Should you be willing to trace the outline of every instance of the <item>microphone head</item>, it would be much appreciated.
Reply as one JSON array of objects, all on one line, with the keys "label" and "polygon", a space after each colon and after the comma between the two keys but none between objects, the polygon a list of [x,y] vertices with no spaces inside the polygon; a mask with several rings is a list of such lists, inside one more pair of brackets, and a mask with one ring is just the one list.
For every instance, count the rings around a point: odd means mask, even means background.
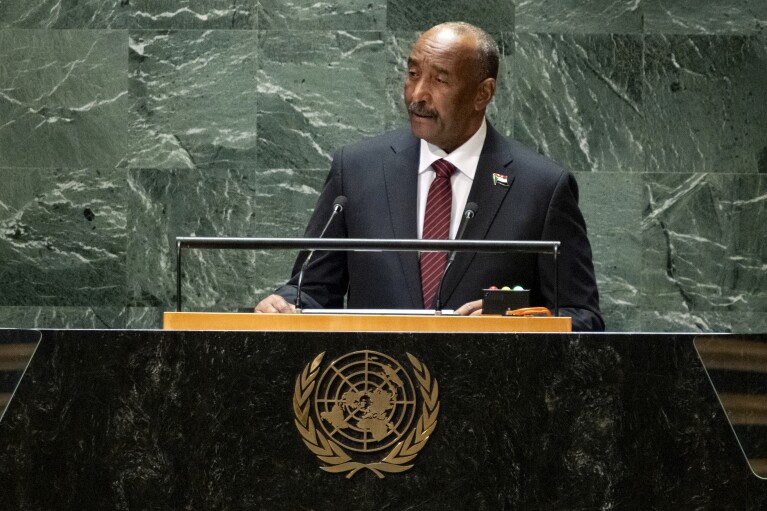
[{"label": "microphone head", "polygon": [[339,195],[334,201],[333,205],[333,209],[338,212],[342,212],[345,207],[347,203],[347,199],[344,195]]},{"label": "microphone head", "polygon": [[463,216],[467,218],[472,218],[476,213],[478,209],[478,205],[474,202],[470,202],[466,204],[466,205]]}]

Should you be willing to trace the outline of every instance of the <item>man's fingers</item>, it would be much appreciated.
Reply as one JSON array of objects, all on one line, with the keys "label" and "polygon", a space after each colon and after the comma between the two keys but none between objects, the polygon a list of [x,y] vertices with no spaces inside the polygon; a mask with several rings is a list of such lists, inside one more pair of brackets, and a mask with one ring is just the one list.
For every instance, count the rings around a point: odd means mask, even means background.
[{"label": "man's fingers", "polygon": [[478,315],[482,314],[482,299],[470,302],[463,305],[456,310],[456,313],[463,316],[474,315]]},{"label": "man's fingers", "polygon": [[295,306],[289,303],[282,297],[278,295],[270,295],[262,300],[255,308],[255,312],[260,313],[281,313],[286,314],[295,313]]}]

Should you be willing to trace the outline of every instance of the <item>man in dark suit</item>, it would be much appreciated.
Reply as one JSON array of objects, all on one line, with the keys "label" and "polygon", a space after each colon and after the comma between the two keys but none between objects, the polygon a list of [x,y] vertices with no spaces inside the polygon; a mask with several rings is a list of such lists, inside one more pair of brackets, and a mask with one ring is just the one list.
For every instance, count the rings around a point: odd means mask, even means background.
[{"label": "man in dark suit", "polygon": [[[475,202],[480,207],[464,233],[464,239],[510,240],[559,240],[560,313],[573,317],[573,330],[604,330],[585,223],[578,206],[578,189],[572,174],[546,158],[499,134],[485,119],[485,110],[494,95],[498,68],[498,49],[492,38],[482,30],[464,23],[445,23],[426,31],[416,42],[409,57],[404,96],[410,119],[410,127],[342,148],[335,154],[328,178],[306,232],[306,237],[318,237],[339,194],[348,197],[343,216],[332,224],[325,237],[413,239],[432,236],[431,189],[441,178],[447,187],[450,237],[454,237],[466,202]],[[421,274],[426,259],[413,252],[318,252],[307,268],[302,285],[302,301],[306,307],[337,308],[358,308],[431,308],[433,296]],[[496,285],[518,285],[531,290],[531,305],[553,307],[554,269],[551,255],[482,253],[459,253],[445,280],[442,296],[446,308],[455,308],[459,314],[481,314],[481,289]],[[296,276],[290,282],[259,303],[256,312],[295,312]],[[297,259],[294,273],[300,269],[306,255]],[[437,268],[444,268],[444,255]]]}]

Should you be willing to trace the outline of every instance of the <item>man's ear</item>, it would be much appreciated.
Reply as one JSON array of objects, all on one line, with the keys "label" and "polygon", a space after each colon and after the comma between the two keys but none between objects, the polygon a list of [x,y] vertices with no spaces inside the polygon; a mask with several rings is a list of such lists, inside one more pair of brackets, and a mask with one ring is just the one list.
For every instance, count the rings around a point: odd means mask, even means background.
[{"label": "man's ear", "polygon": [[484,110],[490,102],[495,94],[496,84],[496,80],[493,78],[487,78],[478,84],[475,100],[475,108],[477,111]]}]

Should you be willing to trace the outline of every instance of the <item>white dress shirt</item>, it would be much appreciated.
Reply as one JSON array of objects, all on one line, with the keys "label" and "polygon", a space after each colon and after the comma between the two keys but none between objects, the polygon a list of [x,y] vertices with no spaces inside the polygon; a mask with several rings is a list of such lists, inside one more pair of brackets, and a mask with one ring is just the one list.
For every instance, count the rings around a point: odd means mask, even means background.
[{"label": "white dress shirt", "polygon": [[418,170],[418,239],[422,238],[426,202],[429,188],[435,177],[436,173],[431,166],[433,162],[439,159],[443,159],[453,164],[457,169],[451,177],[452,199],[452,204],[450,228],[450,240],[455,238],[474,178],[487,131],[486,120],[483,119],[481,126],[473,136],[462,145],[449,154],[437,147],[421,139],[420,152],[420,160]]}]

